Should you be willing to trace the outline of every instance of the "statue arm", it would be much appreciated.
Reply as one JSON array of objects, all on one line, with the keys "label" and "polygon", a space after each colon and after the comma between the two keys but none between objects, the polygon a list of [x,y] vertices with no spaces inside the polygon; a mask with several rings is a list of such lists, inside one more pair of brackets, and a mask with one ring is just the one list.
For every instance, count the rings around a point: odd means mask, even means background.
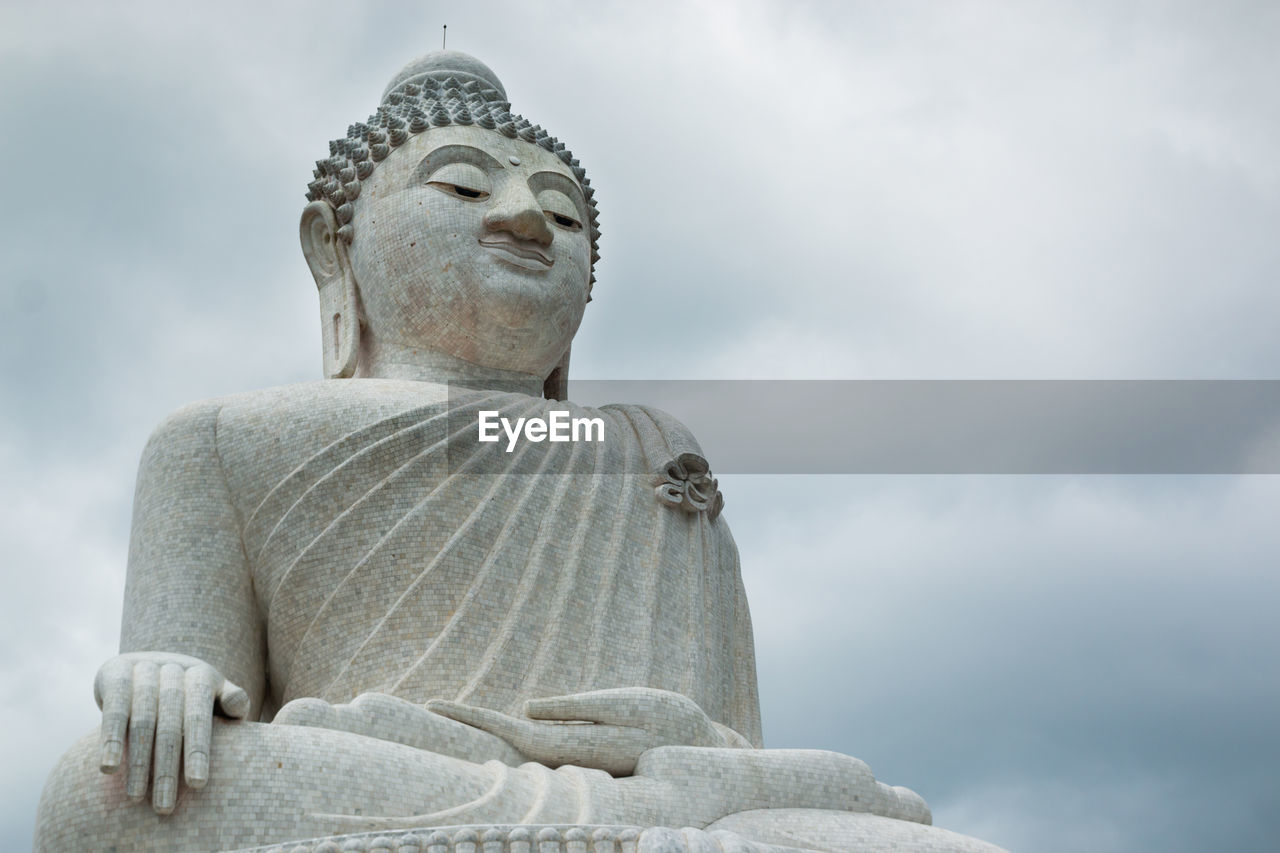
[{"label": "statue arm", "polygon": [[129,744],[127,794],[136,801],[145,797],[154,753],[153,806],[162,813],[173,810],[180,757],[187,783],[198,788],[207,780],[211,718],[216,709],[231,717],[254,716],[262,706],[266,686],[263,632],[240,534],[240,526],[217,450],[218,404],[199,403],[180,410],[159,425],[144,449],[136,487],[119,656],[104,664],[95,681],[95,697],[103,710],[101,767],[105,773],[119,770],[126,739]]},{"label": "statue arm", "polygon": [[217,446],[217,421],[221,407],[216,403],[199,403],[179,409],[156,429],[143,452],[135,495],[120,645],[121,652],[162,651],[187,655],[207,662],[249,693],[254,713],[260,709],[265,695],[266,667],[263,630],[240,533],[240,521],[231,499]]}]

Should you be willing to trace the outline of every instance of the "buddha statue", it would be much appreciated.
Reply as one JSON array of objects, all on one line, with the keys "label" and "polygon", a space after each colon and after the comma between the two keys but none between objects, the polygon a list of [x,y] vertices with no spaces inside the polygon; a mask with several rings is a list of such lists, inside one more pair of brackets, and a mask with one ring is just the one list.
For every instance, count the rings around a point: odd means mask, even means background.
[{"label": "buddha statue", "polygon": [[[443,50],[411,62],[390,83],[375,114],[332,144],[310,185],[299,234],[319,294],[325,380],[194,403],[166,418],[145,446],[137,482],[120,648],[95,677],[102,727],[68,750],[49,777],[37,816],[36,851],[384,850],[405,853],[566,851],[768,849],[994,851],[992,846],[931,826],[929,809],[912,791],[879,783],[862,761],[821,750],[767,750],[762,746],[750,617],[721,495],[695,439],[670,415],[642,406],[581,407],[565,400],[570,347],[591,295],[599,234],[594,193],[578,160],[544,130],[513,113],[499,78],[473,57]],[[484,443],[476,437],[481,416],[528,422],[558,412],[603,426],[601,441]]]}]

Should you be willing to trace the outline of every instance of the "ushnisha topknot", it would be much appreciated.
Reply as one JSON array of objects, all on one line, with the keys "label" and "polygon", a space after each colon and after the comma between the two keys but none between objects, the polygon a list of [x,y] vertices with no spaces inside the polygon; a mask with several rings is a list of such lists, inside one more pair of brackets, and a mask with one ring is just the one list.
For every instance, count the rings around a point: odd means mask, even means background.
[{"label": "ushnisha topknot", "polygon": [[326,200],[334,207],[339,224],[338,236],[349,245],[353,238],[353,203],[360,194],[361,182],[369,178],[378,164],[413,135],[446,125],[474,125],[539,146],[554,154],[568,166],[582,186],[588,206],[591,247],[591,272],[589,285],[594,285],[599,239],[598,211],[590,182],[584,170],[565,145],[539,126],[512,112],[503,85],[491,69],[470,55],[456,51],[435,51],[412,61],[392,78],[375,113],[366,120],[349,126],[346,137],[329,142],[330,157],[316,162],[313,181],[308,184],[307,200]]}]

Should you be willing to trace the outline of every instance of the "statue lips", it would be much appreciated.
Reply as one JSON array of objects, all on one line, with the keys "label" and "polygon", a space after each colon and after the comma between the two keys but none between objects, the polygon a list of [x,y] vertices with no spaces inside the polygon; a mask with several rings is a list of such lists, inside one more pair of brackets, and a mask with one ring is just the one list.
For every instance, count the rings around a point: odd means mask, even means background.
[{"label": "statue lips", "polygon": [[497,254],[499,258],[521,268],[538,271],[545,271],[553,265],[554,261],[538,243],[532,241],[521,240],[506,234],[491,234],[479,238],[478,243]]}]

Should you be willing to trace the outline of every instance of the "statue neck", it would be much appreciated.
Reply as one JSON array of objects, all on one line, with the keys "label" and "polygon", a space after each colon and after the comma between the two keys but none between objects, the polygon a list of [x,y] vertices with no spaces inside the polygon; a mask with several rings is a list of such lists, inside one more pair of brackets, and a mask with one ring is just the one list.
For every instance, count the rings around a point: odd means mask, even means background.
[{"label": "statue neck", "polygon": [[369,335],[362,335],[356,377],[409,380],[444,384],[453,383],[479,389],[494,389],[542,397],[544,379],[535,375],[480,366],[448,354],[380,339]]}]

